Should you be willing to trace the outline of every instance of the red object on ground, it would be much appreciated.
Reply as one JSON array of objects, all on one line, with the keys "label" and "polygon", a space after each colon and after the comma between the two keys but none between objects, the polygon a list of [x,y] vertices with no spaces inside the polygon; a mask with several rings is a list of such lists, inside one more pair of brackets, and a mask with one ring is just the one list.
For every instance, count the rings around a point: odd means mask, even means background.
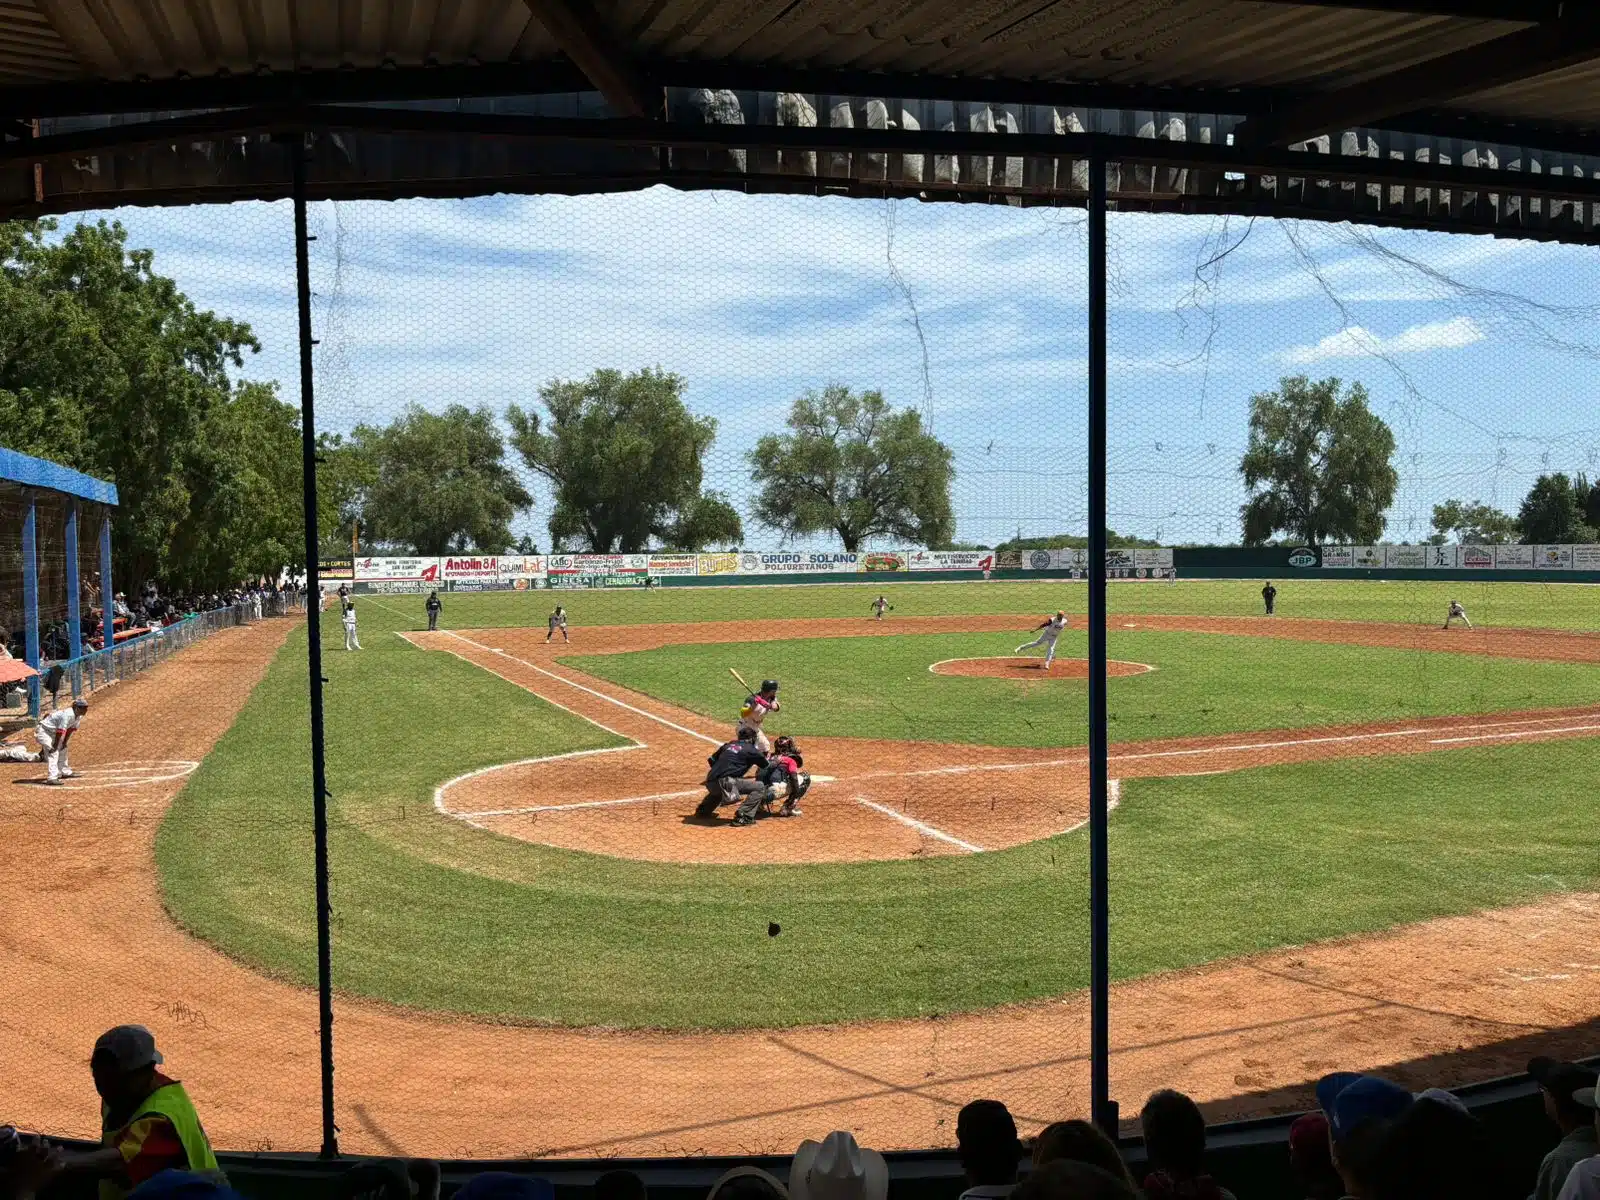
[{"label": "red object on ground", "polygon": [[116,631],[114,635],[115,640],[118,644],[129,639],[143,635],[152,631],[150,627],[135,627]]}]

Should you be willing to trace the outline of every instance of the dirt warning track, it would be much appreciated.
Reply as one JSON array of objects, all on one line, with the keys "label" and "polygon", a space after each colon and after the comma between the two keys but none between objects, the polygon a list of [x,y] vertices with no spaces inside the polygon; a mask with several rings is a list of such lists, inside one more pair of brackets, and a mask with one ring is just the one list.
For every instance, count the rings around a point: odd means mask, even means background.
[{"label": "dirt warning track", "polygon": [[[289,629],[289,621],[223,632],[99,698],[72,748],[81,768],[115,764],[106,782],[148,774],[150,783],[69,791],[16,784],[40,772],[26,763],[0,766],[0,1071],[9,1082],[3,1120],[56,1133],[94,1136],[99,1114],[85,1062],[94,1037],[110,1024],[139,1020],[155,1030],[172,1073],[186,1081],[217,1144],[228,1148],[314,1150],[318,1143],[317,1004],[313,989],[259,975],[184,933],[166,916],[154,861],[157,824],[182,782],[154,764],[201,761],[244,703]],[[340,1144],[349,1152],[492,1156],[791,1151],[800,1137],[844,1127],[875,1147],[949,1144],[958,1106],[980,1094],[1007,1101],[1026,1129],[1087,1110],[1088,1010],[1083,996],[937,1018],[707,1034],[514,1027],[408,1010],[338,995],[334,1028]],[[1376,935],[1263,954],[1117,985],[1112,1000],[1112,1093],[1133,1103],[1158,1086],[1177,1086],[1197,1097],[1213,1119],[1291,1110],[1309,1103],[1307,1080],[1328,1069],[1381,1069],[1412,1086],[1455,1083],[1520,1070],[1531,1052],[1569,1056],[1592,1048],[1600,1016],[1600,895],[1567,893],[1513,909],[1431,921]],[[1507,735],[1534,728],[1510,726],[1458,736]]]}]

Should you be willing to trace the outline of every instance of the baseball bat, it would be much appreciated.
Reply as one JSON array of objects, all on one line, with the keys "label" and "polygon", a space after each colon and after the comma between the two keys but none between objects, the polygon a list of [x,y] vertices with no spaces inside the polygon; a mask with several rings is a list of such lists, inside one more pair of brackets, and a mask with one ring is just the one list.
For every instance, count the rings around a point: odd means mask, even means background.
[{"label": "baseball bat", "polygon": [[753,691],[739,673],[738,671],[731,667],[728,668],[731,675],[737,680],[747,693],[751,693]]}]

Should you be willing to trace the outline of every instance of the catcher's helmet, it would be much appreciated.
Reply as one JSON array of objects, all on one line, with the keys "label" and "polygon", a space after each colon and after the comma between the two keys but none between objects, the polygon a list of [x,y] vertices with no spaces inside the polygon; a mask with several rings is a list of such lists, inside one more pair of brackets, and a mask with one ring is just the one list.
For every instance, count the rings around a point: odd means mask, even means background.
[{"label": "catcher's helmet", "polygon": [[769,679],[762,682],[760,690],[764,692],[778,690],[779,686],[778,681]]}]

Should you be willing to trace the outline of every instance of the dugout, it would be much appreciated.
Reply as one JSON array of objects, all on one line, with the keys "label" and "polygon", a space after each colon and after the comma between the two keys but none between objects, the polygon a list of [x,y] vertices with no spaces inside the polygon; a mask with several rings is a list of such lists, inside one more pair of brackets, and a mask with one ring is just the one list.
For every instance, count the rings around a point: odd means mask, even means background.
[{"label": "dugout", "polygon": [[[1592,245],[1600,241],[1600,95],[1595,17],[1574,5],[1483,0],[1187,0],[1130,13],[1112,0],[1047,5],[1007,0],[978,17],[956,0],[917,5],[803,6],[576,5],[559,0],[442,9],[372,0],[295,8],[296,20],[228,0],[183,7],[110,0],[0,21],[0,216],[25,218],[125,204],[177,205],[292,198],[297,291],[310,562],[316,562],[316,405],[306,203],[315,199],[602,193],[655,187],[1087,209],[1089,421],[1084,440],[1091,562],[1103,558],[1107,472],[1106,211],[1293,217]],[[65,619],[75,632],[85,523],[99,522],[102,586],[110,587],[107,494],[53,490],[30,476],[4,485],[4,527],[22,530],[3,567],[35,663],[42,622]],[[1085,1070],[1095,1118],[1115,1122],[1109,1073],[1106,650],[1102,632],[1090,647],[1093,1050]],[[317,612],[309,615],[319,960],[322,1152],[336,1156],[333,1005]],[[1104,631],[1105,585],[1091,578],[1091,628]],[[1271,565],[1261,558],[1233,568],[1251,575]]]}]

